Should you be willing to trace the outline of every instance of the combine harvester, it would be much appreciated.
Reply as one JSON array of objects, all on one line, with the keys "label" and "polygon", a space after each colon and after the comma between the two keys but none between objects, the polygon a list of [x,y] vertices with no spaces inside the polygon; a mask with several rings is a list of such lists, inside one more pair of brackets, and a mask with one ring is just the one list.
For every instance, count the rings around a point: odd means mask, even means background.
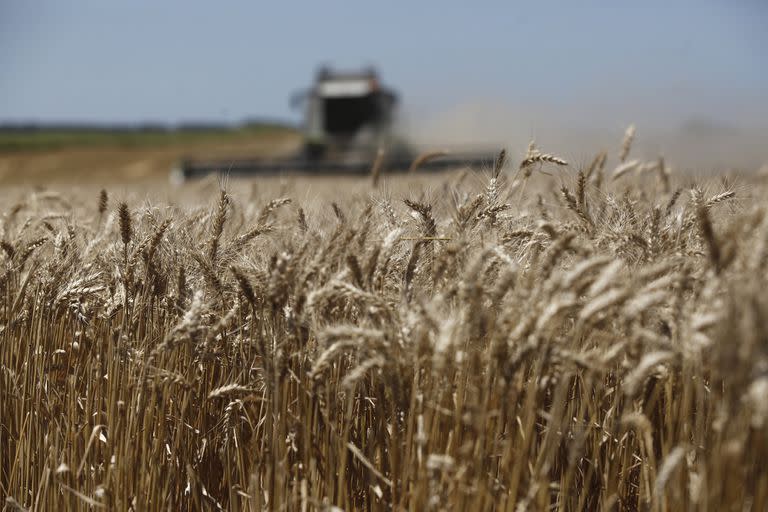
[{"label": "combine harvester", "polygon": [[337,73],[324,68],[318,72],[314,86],[293,98],[292,105],[304,107],[303,145],[299,154],[291,158],[269,160],[261,158],[202,160],[184,160],[172,172],[172,180],[181,181],[200,177],[213,173],[225,173],[232,176],[254,176],[276,174],[362,174],[370,172],[374,163],[381,172],[403,172],[416,167],[420,170],[441,170],[469,166],[487,165],[493,162],[495,154],[489,153],[419,152],[395,136],[392,129],[397,103],[397,96],[392,90],[382,86],[375,71],[371,69],[353,73]]}]

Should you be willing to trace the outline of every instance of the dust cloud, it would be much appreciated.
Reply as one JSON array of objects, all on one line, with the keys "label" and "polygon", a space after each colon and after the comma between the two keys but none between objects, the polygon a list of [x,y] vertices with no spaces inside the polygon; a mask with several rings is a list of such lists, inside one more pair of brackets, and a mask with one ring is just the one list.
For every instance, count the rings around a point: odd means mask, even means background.
[{"label": "dust cloud", "polygon": [[472,100],[439,112],[415,112],[406,108],[401,115],[400,130],[412,143],[421,148],[444,148],[458,151],[506,148],[517,158],[524,153],[530,140],[535,140],[540,149],[563,157],[576,165],[586,164],[600,149],[617,154],[626,127],[633,122],[637,129],[632,151],[633,158],[654,159],[661,155],[676,169],[707,173],[731,169],[753,171],[768,163],[768,123],[723,121],[709,115],[684,115],[674,112],[667,114],[664,107],[621,109],[609,104],[568,108],[556,105],[512,104],[504,101]]}]

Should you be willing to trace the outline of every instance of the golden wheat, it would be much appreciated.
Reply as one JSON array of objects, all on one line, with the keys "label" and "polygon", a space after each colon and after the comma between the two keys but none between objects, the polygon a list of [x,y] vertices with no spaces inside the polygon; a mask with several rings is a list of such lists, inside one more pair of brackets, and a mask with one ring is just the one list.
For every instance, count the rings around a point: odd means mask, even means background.
[{"label": "golden wheat", "polygon": [[[216,190],[216,181],[194,185],[177,204],[155,206],[129,197],[107,212],[108,192],[99,192],[97,205],[75,193],[57,195],[63,200],[40,200],[25,192],[9,199],[2,217],[0,297],[0,486],[7,510],[564,510],[766,510],[768,506],[768,379],[768,254],[766,181],[747,176],[753,200],[748,203],[731,185],[700,182],[685,201],[691,178],[669,174],[662,161],[659,181],[622,171],[622,181],[602,183],[605,152],[574,177],[531,176],[528,194],[517,194],[515,178],[506,176],[502,151],[490,175],[386,178],[373,168],[373,178],[336,183],[308,198],[299,181],[260,182],[258,192]],[[566,163],[531,146],[518,171],[543,162]]]}]

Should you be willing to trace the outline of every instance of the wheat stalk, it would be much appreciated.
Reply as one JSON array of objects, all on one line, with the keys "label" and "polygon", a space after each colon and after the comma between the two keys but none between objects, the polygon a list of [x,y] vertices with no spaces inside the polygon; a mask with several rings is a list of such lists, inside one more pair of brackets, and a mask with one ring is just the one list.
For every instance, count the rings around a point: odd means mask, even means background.
[{"label": "wheat stalk", "polygon": [[624,162],[629,154],[635,135],[636,130],[634,124],[630,124],[627,128],[625,132],[624,137],[622,141],[621,150],[619,154],[619,158],[620,162]]},{"label": "wheat stalk", "polygon": [[420,154],[414,159],[409,168],[408,173],[414,173],[421,166],[428,162],[442,157],[448,155],[447,151],[437,150],[432,151],[427,151]]}]

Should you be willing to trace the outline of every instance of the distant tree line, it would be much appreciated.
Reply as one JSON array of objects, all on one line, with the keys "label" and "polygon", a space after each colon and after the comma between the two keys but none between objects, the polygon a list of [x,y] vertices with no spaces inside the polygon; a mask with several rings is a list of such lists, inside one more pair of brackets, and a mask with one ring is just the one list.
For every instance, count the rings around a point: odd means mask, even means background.
[{"label": "distant tree line", "polygon": [[280,120],[262,119],[248,119],[239,123],[233,123],[202,121],[191,121],[172,124],[150,122],[138,123],[102,123],[80,122],[10,122],[0,123],[0,132],[28,133],[43,132],[103,132],[126,133],[158,133],[183,131],[187,132],[204,131],[222,131],[265,128],[295,128],[292,124]]}]

